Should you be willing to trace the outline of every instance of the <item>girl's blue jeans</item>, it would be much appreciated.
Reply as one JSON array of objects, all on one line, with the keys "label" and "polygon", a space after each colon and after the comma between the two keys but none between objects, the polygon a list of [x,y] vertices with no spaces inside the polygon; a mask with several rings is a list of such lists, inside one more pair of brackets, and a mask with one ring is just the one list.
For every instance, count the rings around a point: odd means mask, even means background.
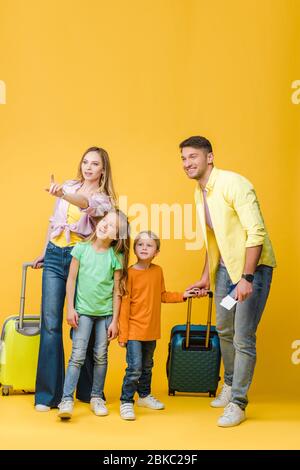
[{"label": "girl's blue jeans", "polygon": [[78,328],[73,330],[73,342],[72,353],[69,361],[63,392],[63,399],[73,401],[73,396],[79,377],[81,368],[84,363],[88,346],[89,340],[93,325],[95,325],[95,341],[93,350],[94,358],[93,383],[92,385],[91,398],[96,397],[103,398],[103,391],[107,368],[108,334],[107,335],[108,328],[112,320],[112,315],[102,316],[96,316],[80,315],[79,320]]},{"label": "girl's blue jeans", "polygon": [[[66,293],[66,283],[72,256],[70,254],[72,247],[61,248],[49,242],[45,255],[42,286],[42,317],[39,354],[37,370],[35,400],[35,404],[41,404],[53,407],[57,407],[61,400],[63,390],[65,371],[62,328],[63,318],[63,310]],[[92,387],[93,361],[89,352],[78,383],[77,397],[85,401],[89,401]],[[92,351],[91,342],[93,342],[93,336],[89,346],[89,351]]]}]

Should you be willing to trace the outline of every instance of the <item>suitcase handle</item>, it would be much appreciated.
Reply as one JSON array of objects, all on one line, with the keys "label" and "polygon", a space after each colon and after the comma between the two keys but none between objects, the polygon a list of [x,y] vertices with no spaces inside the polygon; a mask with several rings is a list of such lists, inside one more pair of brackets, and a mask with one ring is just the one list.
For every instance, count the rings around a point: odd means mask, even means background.
[{"label": "suitcase handle", "polygon": [[25,336],[35,336],[40,334],[40,316],[29,316],[27,315],[24,320],[22,329],[20,328],[19,321],[19,317],[17,317],[16,328],[17,331],[21,334]]},{"label": "suitcase handle", "polygon": [[[212,308],[213,292],[211,291],[207,291],[207,294],[209,298],[208,309],[207,325],[205,341],[205,348],[209,348],[209,344],[211,325]],[[186,331],[186,335],[185,346],[187,350],[189,348],[190,338],[190,330],[191,318],[192,302],[192,298],[188,298],[187,316]]]},{"label": "suitcase handle", "polygon": [[23,329],[24,318],[25,304],[25,295],[26,287],[27,271],[28,267],[32,267],[34,263],[30,262],[24,262],[22,266],[22,275],[21,294],[20,298],[19,317],[19,329]]}]

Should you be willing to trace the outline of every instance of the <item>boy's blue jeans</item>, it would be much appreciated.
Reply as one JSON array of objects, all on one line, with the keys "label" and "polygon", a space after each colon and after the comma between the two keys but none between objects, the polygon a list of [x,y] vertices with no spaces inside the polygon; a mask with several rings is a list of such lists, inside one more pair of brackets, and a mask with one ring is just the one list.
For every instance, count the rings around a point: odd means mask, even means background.
[{"label": "boy's blue jeans", "polygon": [[232,283],[225,266],[220,265],[216,275],[216,289],[215,293],[216,309],[216,327],[219,335],[222,355],[225,371],[224,380],[227,385],[232,386],[232,392],[231,401],[236,404],[245,409],[248,403],[247,393],[252,381],[256,360],[256,331],[264,309],[268,296],[272,279],[273,268],[265,265],[258,266],[254,274],[253,289],[253,293],[244,302],[238,302],[230,311],[219,305],[221,300],[229,293]]},{"label": "boy's blue jeans", "polygon": [[103,391],[107,368],[107,361],[108,339],[107,331],[112,319],[112,315],[103,316],[95,317],[97,316],[80,315],[78,328],[73,330],[73,343],[72,352],[67,369],[62,399],[73,401],[73,396],[79,377],[81,368],[84,363],[88,346],[90,336],[94,323],[95,325],[95,342],[93,350],[94,356],[94,361],[93,382],[91,394],[91,398],[96,397],[103,398]]},{"label": "boy's blue jeans", "polygon": [[151,383],[153,363],[153,357],[156,345],[156,341],[146,341],[128,340],[126,348],[127,348],[126,356],[127,364],[126,373],[123,382],[121,397],[121,403],[128,402],[134,403],[134,395],[136,391],[142,399],[151,393]]}]

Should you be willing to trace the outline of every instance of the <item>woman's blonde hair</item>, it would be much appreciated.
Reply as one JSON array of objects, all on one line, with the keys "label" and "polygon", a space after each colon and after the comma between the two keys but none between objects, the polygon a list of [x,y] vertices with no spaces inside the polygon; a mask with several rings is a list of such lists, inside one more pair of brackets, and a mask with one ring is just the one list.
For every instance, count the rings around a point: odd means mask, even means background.
[{"label": "woman's blonde hair", "polygon": [[102,148],[96,147],[89,147],[84,153],[81,159],[79,164],[77,178],[82,182],[84,179],[82,172],[81,166],[84,159],[86,155],[90,152],[97,152],[101,159],[103,167],[103,172],[99,182],[99,187],[98,192],[107,194],[111,199],[113,206],[116,206],[116,202],[117,200],[112,179],[110,160],[107,151]]},{"label": "woman's blonde hair", "polygon": [[[123,212],[118,209],[113,209],[108,212],[106,212],[104,216],[98,219],[97,220],[97,225],[106,215],[110,213],[117,213],[117,228],[116,239],[112,241],[111,245],[117,258],[122,266],[121,275],[119,282],[119,289],[122,296],[126,294],[127,292],[126,286],[128,277],[128,268],[130,247],[129,224],[127,216]],[[94,231],[86,240],[86,242],[93,242],[97,239],[96,230],[97,226]]]}]

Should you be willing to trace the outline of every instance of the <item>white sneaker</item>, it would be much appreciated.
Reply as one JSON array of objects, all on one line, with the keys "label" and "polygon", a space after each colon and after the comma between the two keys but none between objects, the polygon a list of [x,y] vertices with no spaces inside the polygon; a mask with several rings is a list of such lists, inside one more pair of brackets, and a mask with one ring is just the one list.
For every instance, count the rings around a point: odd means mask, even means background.
[{"label": "white sneaker", "polygon": [[91,410],[98,416],[104,416],[108,415],[108,410],[106,406],[106,403],[102,398],[98,397],[93,397],[92,399],[91,397],[90,404]]},{"label": "white sneaker", "polygon": [[225,383],[224,383],[222,387],[221,391],[218,395],[210,404],[210,406],[218,408],[226,407],[229,403],[231,398],[231,389],[233,388]]},{"label": "white sneaker", "polygon": [[35,406],[35,410],[39,412],[45,412],[50,411],[50,407],[46,405],[40,404],[36,404]]},{"label": "white sneaker", "polygon": [[73,416],[72,415],[74,404],[74,402],[70,400],[62,400],[58,407],[59,408],[58,415],[61,419],[69,419]]},{"label": "white sneaker", "polygon": [[149,393],[149,395],[143,398],[140,397],[137,402],[137,405],[142,407],[146,407],[152,409],[160,410],[165,408],[165,405],[157,399],[151,395]]},{"label": "white sneaker", "polygon": [[127,420],[135,420],[136,418],[134,411],[133,404],[134,403],[128,402],[124,402],[126,403],[121,403],[120,408],[120,415],[122,419]]},{"label": "white sneaker", "polygon": [[237,404],[231,402],[225,407],[223,415],[219,418],[217,425],[221,427],[230,427],[238,425],[246,419],[245,412],[245,411],[240,408]]}]

